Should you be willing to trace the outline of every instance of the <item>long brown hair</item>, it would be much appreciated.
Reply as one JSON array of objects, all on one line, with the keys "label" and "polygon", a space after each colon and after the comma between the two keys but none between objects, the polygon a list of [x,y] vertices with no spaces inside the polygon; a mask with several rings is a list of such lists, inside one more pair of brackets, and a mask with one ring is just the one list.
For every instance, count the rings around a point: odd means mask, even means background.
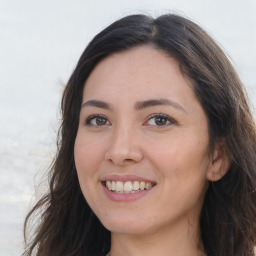
[{"label": "long brown hair", "polygon": [[48,256],[52,255],[59,256],[103,256],[110,250],[110,232],[104,228],[92,211],[83,196],[79,186],[74,160],[74,144],[78,127],[83,88],[86,80],[97,63],[114,52],[126,50],[139,45],[151,45],[166,52],[179,62],[182,73],[192,81],[194,91],[208,118],[210,141],[212,148],[219,139],[224,141],[226,150],[231,160],[231,165],[226,175],[220,180],[216,182],[210,182],[205,198],[200,218],[200,229],[204,252],[210,256],[254,256],[253,249],[256,244],[256,196],[255,192],[256,184],[256,139],[255,124],[248,104],[248,100],[243,86],[231,64],[223,52],[206,32],[193,22],[177,15],[168,14],[155,18],[143,15],[134,15],[125,17],[115,22],[98,34],[87,47],[80,58],[77,65],[66,86],[62,100],[62,124],[59,131],[57,154],[49,173],[50,180],[49,193],[42,197],[26,217],[25,224],[25,230],[33,216],[39,216],[40,221],[29,242],[24,255]]}]

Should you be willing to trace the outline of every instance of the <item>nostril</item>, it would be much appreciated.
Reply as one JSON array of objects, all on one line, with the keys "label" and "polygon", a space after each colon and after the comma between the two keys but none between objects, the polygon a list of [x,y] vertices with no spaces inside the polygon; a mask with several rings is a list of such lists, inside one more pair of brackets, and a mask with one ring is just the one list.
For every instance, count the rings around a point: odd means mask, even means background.
[{"label": "nostril", "polygon": [[143,154],[140,148],[136,146],[132,147],[125,147],[121,148],[116,146],[118,145],[112,145],[111,147],[106,150],[104,158],[106,161],[111,162],[117,165],[122,165],[130,163],[138,162],[142,160],[143,158]]}]

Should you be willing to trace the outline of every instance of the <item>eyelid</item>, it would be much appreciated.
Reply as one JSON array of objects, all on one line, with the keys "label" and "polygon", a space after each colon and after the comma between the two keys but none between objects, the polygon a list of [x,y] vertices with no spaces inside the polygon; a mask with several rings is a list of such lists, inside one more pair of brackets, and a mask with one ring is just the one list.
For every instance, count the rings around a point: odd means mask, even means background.
[{"label": "eyelid", "polygon": [[168,115],[161,113],[156,113],[149,115],[144,123],[145,126],[145,122],[146,124],[150,119],[160,117],[166,118],[170,123],[171,124],[164,125],[160,126],[162,125],[154,125],[158,128],[161,128],[173,125],[177,125],[177,121]]},{"label": "eyelid", "polygon": [[94,125],[90,124],[90,121],[93,120],[93,119],[98,117],[106,119],[107,122],[111,124],[111,123],[106,116],[105,116],[101,114],[91,114],[93,115],[89,115],[85,120],[84,124],[88,126],[96,126],[94,127],[106,126],[110,124],[102,125]]},{"label": "eyelid", "polygon": [[[177,125],[177,121],[168,115],[167,114],[159,113],[154,113],[152,114],[151,114],[147,117],[145,123],[144,121],[143,125],[153,126],[152,127],[162,128],[173,125]],[[84,122],[85,125],[90,126],[98,127],[111,125],[111,123],[108,118],[104,115],[100,114],[92,114],[87,117]],[[156,118],[159,117],[166,118],[169,123],[170,124],[160,125],[156,125],[146,124],[148,123],[150,119]],[[94,125],[89,123],[95,118],[101,118],[106,119],[107,124],[99,125]]]}]

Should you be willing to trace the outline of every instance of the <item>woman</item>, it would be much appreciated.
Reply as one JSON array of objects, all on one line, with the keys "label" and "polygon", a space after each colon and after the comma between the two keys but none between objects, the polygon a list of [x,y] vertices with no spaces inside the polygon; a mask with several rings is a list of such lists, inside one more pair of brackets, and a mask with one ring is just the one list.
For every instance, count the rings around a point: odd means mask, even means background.
[{"label": "woman", "polygon": [[34,214],[39,213],[40,222],[24,255],[63,255],[89,256],[98,255],[120,256],[125,255],[165,255],[252,256],[255,244],[256,212],[255,192],[256,183],[256,141],[255,126],[243,86],[228,59],[208,34],[188,19],[175,15],[164,15],[155,19],[142,15],[132,15],[117,21],[105,29],[94,38],[85,50],[67,84],[62,101],[63,120],[59,135],[58,152],[50,172],[50,192],[39,201],[27,216],[25,226]]}]

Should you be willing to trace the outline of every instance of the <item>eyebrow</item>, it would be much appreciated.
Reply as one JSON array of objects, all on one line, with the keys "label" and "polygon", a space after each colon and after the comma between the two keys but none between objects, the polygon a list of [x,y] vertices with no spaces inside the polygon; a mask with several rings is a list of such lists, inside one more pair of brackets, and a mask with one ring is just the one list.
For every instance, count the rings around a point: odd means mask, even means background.
[{"label": "eyebrow", "polygon": [[82,108],[88,106],[92,106],[108,110],[112,109],[111,108],[109,104],[105,102],[97,100],[90,100],[82,104]]},{"label": "eyebrow", "polygon": [[141,110],[146,108],[160,105],[164,105],[171,106],[175,108],[183,111],[186,112],[184,108],[181,105],[174,101],[169,99],[163,98],[159,99],[151,99],[144,101],[140,101],[135,104],[135,110]]},{"label": "eyebrow", "polygon": [[[164,105],[171,106],[179,110],[186,112],[184,108],[181,105],[174,101],[169,99],[163,98],[159,98],[161,99],[151,99],[143,101],[140,101],[135,103],[134,108],[136,110],[141,110],[146,108],[155,106]],[[110,110],[112,109],[111,105],[103,101],[95,100],[90,100],[82,104],[82,108],[87,106],[91,106],[100,108],[108,110]]]}]

